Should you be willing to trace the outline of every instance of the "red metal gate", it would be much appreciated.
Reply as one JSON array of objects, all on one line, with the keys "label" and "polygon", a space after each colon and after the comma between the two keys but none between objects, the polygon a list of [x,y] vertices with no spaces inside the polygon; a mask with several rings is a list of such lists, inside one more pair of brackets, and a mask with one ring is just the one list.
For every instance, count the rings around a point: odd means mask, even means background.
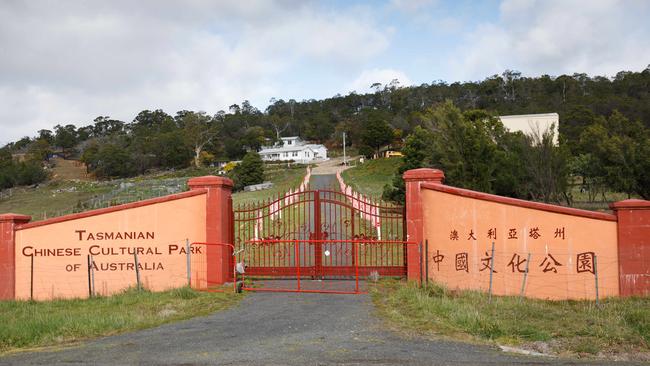
[{"label": "red metal gate", "polygon": [[406,276],[406,252],[404,207],[330,190],[305,190],[265,200],[261,202],[241,204],[233,210],[235,247],[237,260],[246,264],[246,275],[261,278],[272,278],[351,279],[367,276],[374,272],[381,276]]}]

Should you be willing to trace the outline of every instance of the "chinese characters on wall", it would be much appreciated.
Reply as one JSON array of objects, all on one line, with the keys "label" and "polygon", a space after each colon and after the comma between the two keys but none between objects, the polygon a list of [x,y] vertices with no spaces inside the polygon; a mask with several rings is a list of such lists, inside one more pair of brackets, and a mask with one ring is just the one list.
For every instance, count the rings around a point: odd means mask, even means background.
[{"label": "chinese characters on wall", "polygon": [[[538,271],[543,274],[557,274],[559,270],[568,265],[550,251],[542,257],[532,258],[529,253],[521,253],[514,251],[506,257],[510,259],[507,263],[495,264],[493,254],[486,250],[480,257],[477,268],[479,272],[490,272],[497,273],[502,270],[513,273],[525,273],[531,271]],[[460,244],[464,241],[469,242],[477,242],[483,239],[493,241],[501,237],[508,241],[522,239],[526,237],[534,242],[546,239],[565,241],[567,232],[566,227],[557,227],[550,229],[535,226],[522,231],[517,228],[506,228],[502,233],[495,227],[490,228],[483,233],[476,232],[473,228],[464,233],[453,227],[449,232],[449,241],[455,245]],[[437,249],[430,256],[435,269],[440,270],[440,265],[446,261],[453,260],[455,271],[469,273],[472,267],[471,258],[467,250],[459,248],[458,252],[444,253]],[[595,253],[590,251],[575,254],[575,266],[577,274],[584,273],[595,274]]]}]

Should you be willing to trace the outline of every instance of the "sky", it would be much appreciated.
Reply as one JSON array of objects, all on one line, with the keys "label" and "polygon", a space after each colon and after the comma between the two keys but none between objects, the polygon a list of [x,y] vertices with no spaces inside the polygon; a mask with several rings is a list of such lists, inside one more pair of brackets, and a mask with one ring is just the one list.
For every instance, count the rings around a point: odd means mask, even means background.
[{"label": "sky", "polygon": [[0,145],[60,124],[88,125],[98,116],[107,116],[129,122],[142,110],[162,109],[173,115],[180,110],[204,111],[211,114],[247,99],[263,112],[272,98],[303,100],[366,92],[374,82],[385,84],[397,78],[402,86],[427,83],[481,80],[510,68],[527,76],[572,74],[578,72],[612,77],[619,71],[642,71],[650,62],[650,0],[531,0],[473,1],[414,0],[320,1],[260,0],[233,1],[167,0],[55,1],[3,0],[0,4]]}]

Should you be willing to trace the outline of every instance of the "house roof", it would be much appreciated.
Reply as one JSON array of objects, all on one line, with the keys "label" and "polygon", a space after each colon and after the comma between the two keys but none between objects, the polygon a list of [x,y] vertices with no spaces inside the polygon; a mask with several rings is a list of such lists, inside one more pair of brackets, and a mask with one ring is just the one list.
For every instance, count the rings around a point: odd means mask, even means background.
[{"label": "house roof", "polygon": [[512,115],[508,115],[498,116],[498,118],[503,119],[507,119],[528,118],[559,118],[559,114],[557,113],[543,113],[539,114],[532,114]]},{"label": "house roof", "polygon": [[262,154],[274,153],[287,152],[293,152],[300,151],[308,149],[313,151],[313,149],[308,145],[294,145],[296,146],[281,147],[267,148],[269,147],[263,148],[261,149],[259,153]]},{"label": "house roof", "polygon": [[315,149],[324,148],[324,145],[318,144],[302,144],[298,145],[287,146],[277,147],[264,147],[260,150],[259,154],[269,154],[274,153],[291,152],[302,151],[307,149],[313,152]]}]

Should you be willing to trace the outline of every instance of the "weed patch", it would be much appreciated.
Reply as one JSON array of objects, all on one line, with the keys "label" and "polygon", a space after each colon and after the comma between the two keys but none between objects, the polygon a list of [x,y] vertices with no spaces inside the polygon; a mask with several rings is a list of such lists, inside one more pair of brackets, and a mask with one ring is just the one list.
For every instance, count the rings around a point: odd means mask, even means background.
[{"label": "weed patch", "polygon": [[402,158],[396,157],[392,158],[387,158],[368,160],[362,164],[359,164],[355,167],[346,170],[341,174],[346,184],[350,185],[358,192],[378,198],[382,196],[384,185],[392,183],[393,177],[402,161]]},{"label": "weed patch", "polygon": [[650,298],[611,298],[603,300],[599,307],[590,301],[551,301],[528,299],[521,300],[517,297],[493,297],[490,303],[486,294],[480,292],[451,290],[438,285],[431,285],[421,288],[407,282],[384,279],[372,286],[371,293],[381,315],[393,325],[403,330],[432,335],[438,335],[518,346],[535,351],[584,356],[595,355],[613,356],[620,354],[633,355],[638,354],[640,358],[646,360],[650,357]]},{"label": "weed patch", "polygon": [[242,296],[229,293],[198,292],[186,287],[163,292],[152,292],[129,289],[117,295],[87,299],[57,300],[45,302],[21,301],[0,301],[0,354],[23,348],[57,345],[95,337],[152,327],[170,322],[207,314],[224,309],[236,303]]}]

